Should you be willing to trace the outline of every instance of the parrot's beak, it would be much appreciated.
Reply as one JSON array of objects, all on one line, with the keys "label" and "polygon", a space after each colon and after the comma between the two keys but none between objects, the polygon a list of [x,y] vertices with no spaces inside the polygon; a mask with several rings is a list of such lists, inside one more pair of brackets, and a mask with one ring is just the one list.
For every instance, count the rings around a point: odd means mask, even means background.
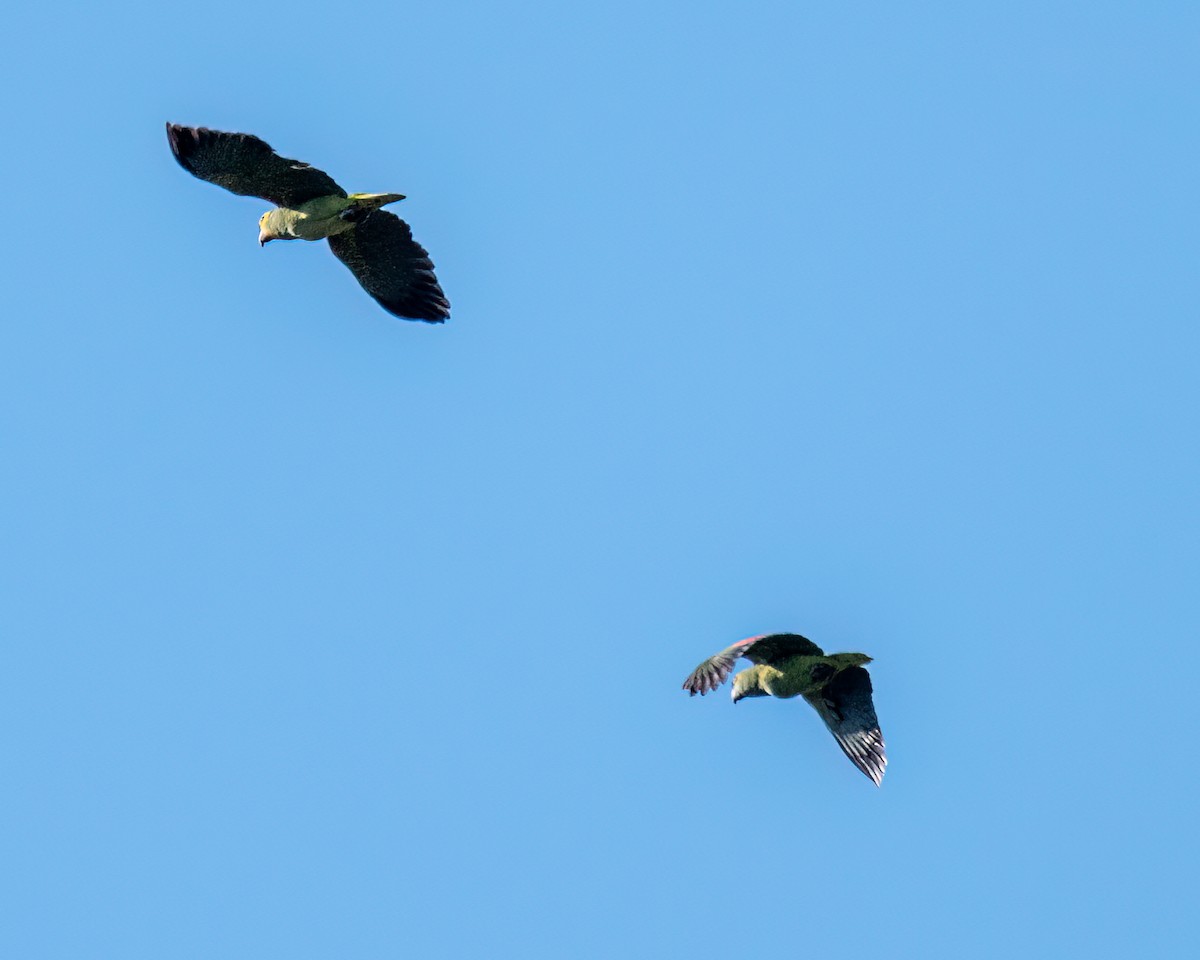
[{"label": "parrot's beak", "polygon": [[260,248],[271,240],[276,238],[272,236],[264,229],[260,230],[259,239]]}]

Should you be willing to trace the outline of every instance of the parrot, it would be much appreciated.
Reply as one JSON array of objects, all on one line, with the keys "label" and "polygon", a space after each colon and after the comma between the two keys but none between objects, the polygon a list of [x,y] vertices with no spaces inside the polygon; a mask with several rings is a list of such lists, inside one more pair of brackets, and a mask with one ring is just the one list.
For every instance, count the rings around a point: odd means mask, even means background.
[{"label": "parrot", "polygon": [[334,255],[349,268],[365,291],[391,314],[403,318],[441,324],[449,317],[449,304],[435,276],[427,251],[413,239],[408,223],[381,207],[406,198],[396,193],[347,194],[327,173],[303,163],[279,156],[264,140],[252,135],[166,123],[169,148],[180,165],[195,176],[240,195],[258,197],[277,205],[259,218],[259,246],[276,239],[327,240]]},{"label": "parrot", "polygon": [[845,754],[876,786],[880,786],[887,762],[884,742],[872,699],[873,690],[869,674],[863,667],[874,659],[862,653],[826,654],[814,643],[799,634],[781,633],[754,636],[736,643],[701,663],[684,681],[683,688],[692,696],[715,691],[729,676],[738,658],[743,657],[755,665],[733,676],[732,699],[734,703],[746,698],[772,696],[783,699],[801,696],[816,710]]}]

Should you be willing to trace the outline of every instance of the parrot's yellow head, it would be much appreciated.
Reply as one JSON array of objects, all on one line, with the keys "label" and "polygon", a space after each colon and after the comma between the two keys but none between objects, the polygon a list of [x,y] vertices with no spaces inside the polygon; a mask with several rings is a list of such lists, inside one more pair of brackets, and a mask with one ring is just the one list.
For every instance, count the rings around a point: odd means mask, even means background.
[{"label": "parrot's yellow head", "polygon": [[771,668],[759,665],[739,672],[733,678],[731,697],[733,702],[737,703],[740,699],[769,696],[769,692],[762,687],[763,673]]},{"label": "parrot's yellow head", "polygon": [[280,238],[279,235],[273,232],[268,224],[270,218],[273,211],[269,211],[261,215],[259,222],[260,231],[259,236],[260,247],[272,240]]}]

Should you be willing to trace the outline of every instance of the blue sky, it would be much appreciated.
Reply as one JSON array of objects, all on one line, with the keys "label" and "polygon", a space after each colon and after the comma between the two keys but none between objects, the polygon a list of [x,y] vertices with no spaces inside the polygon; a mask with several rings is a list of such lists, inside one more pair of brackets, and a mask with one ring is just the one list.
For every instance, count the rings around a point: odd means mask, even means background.
[{"label": "blue sky", "polygon": [[[1192,703],[1198,662],[1196,62],[1200,17],[1192,3],[566,4],[252,4],[218,1],[201,6],[40,4],[12,12],[0,48],[6,202],[0,392],[0,603],[5,957],[38,958],[550,958],[792,956],[927,958],[1184,956],[1193,946],[1197,790]],[[260,203],[191,179],[172,161],[164,121],[252,132],[357,190],[407,193],[398,209],[430,252],[454,311],[445,327],[399,322],[378,309],[322,244],[256,244]],[[851,766],[803,703],[687,698],[678,687],[696,662],[739,637],[798,630],[828,649],[868,652],[891,765],[879,791]]]}]

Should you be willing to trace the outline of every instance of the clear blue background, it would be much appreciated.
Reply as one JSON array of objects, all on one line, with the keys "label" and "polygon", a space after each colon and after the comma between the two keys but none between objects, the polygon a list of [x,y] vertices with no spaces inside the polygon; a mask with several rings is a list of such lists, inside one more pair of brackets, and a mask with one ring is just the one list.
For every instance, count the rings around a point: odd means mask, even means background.
[{"label": "clear blue background", "polygon": [[[0,45],[3,117],[2,525],[3,957],[249,958],[1182,957],[1194,948],[1198,533],[1197,126],[1200,14],[1193,3],[468,3],[318,5],[213,1],[204,5],[36,3],[9,12]],[[444,328],[397,321],[377,308],[323,245],[255,243],[262,204],[189,178],[169,156],[165,120],[252,132],[357,190],[396,191],[454,306]],[[678,686],[696,662],[741,636],[799,630],[829,649],[867,651],[892,765],[879,791],[854,769],[803,703],[688,699]]]}]

